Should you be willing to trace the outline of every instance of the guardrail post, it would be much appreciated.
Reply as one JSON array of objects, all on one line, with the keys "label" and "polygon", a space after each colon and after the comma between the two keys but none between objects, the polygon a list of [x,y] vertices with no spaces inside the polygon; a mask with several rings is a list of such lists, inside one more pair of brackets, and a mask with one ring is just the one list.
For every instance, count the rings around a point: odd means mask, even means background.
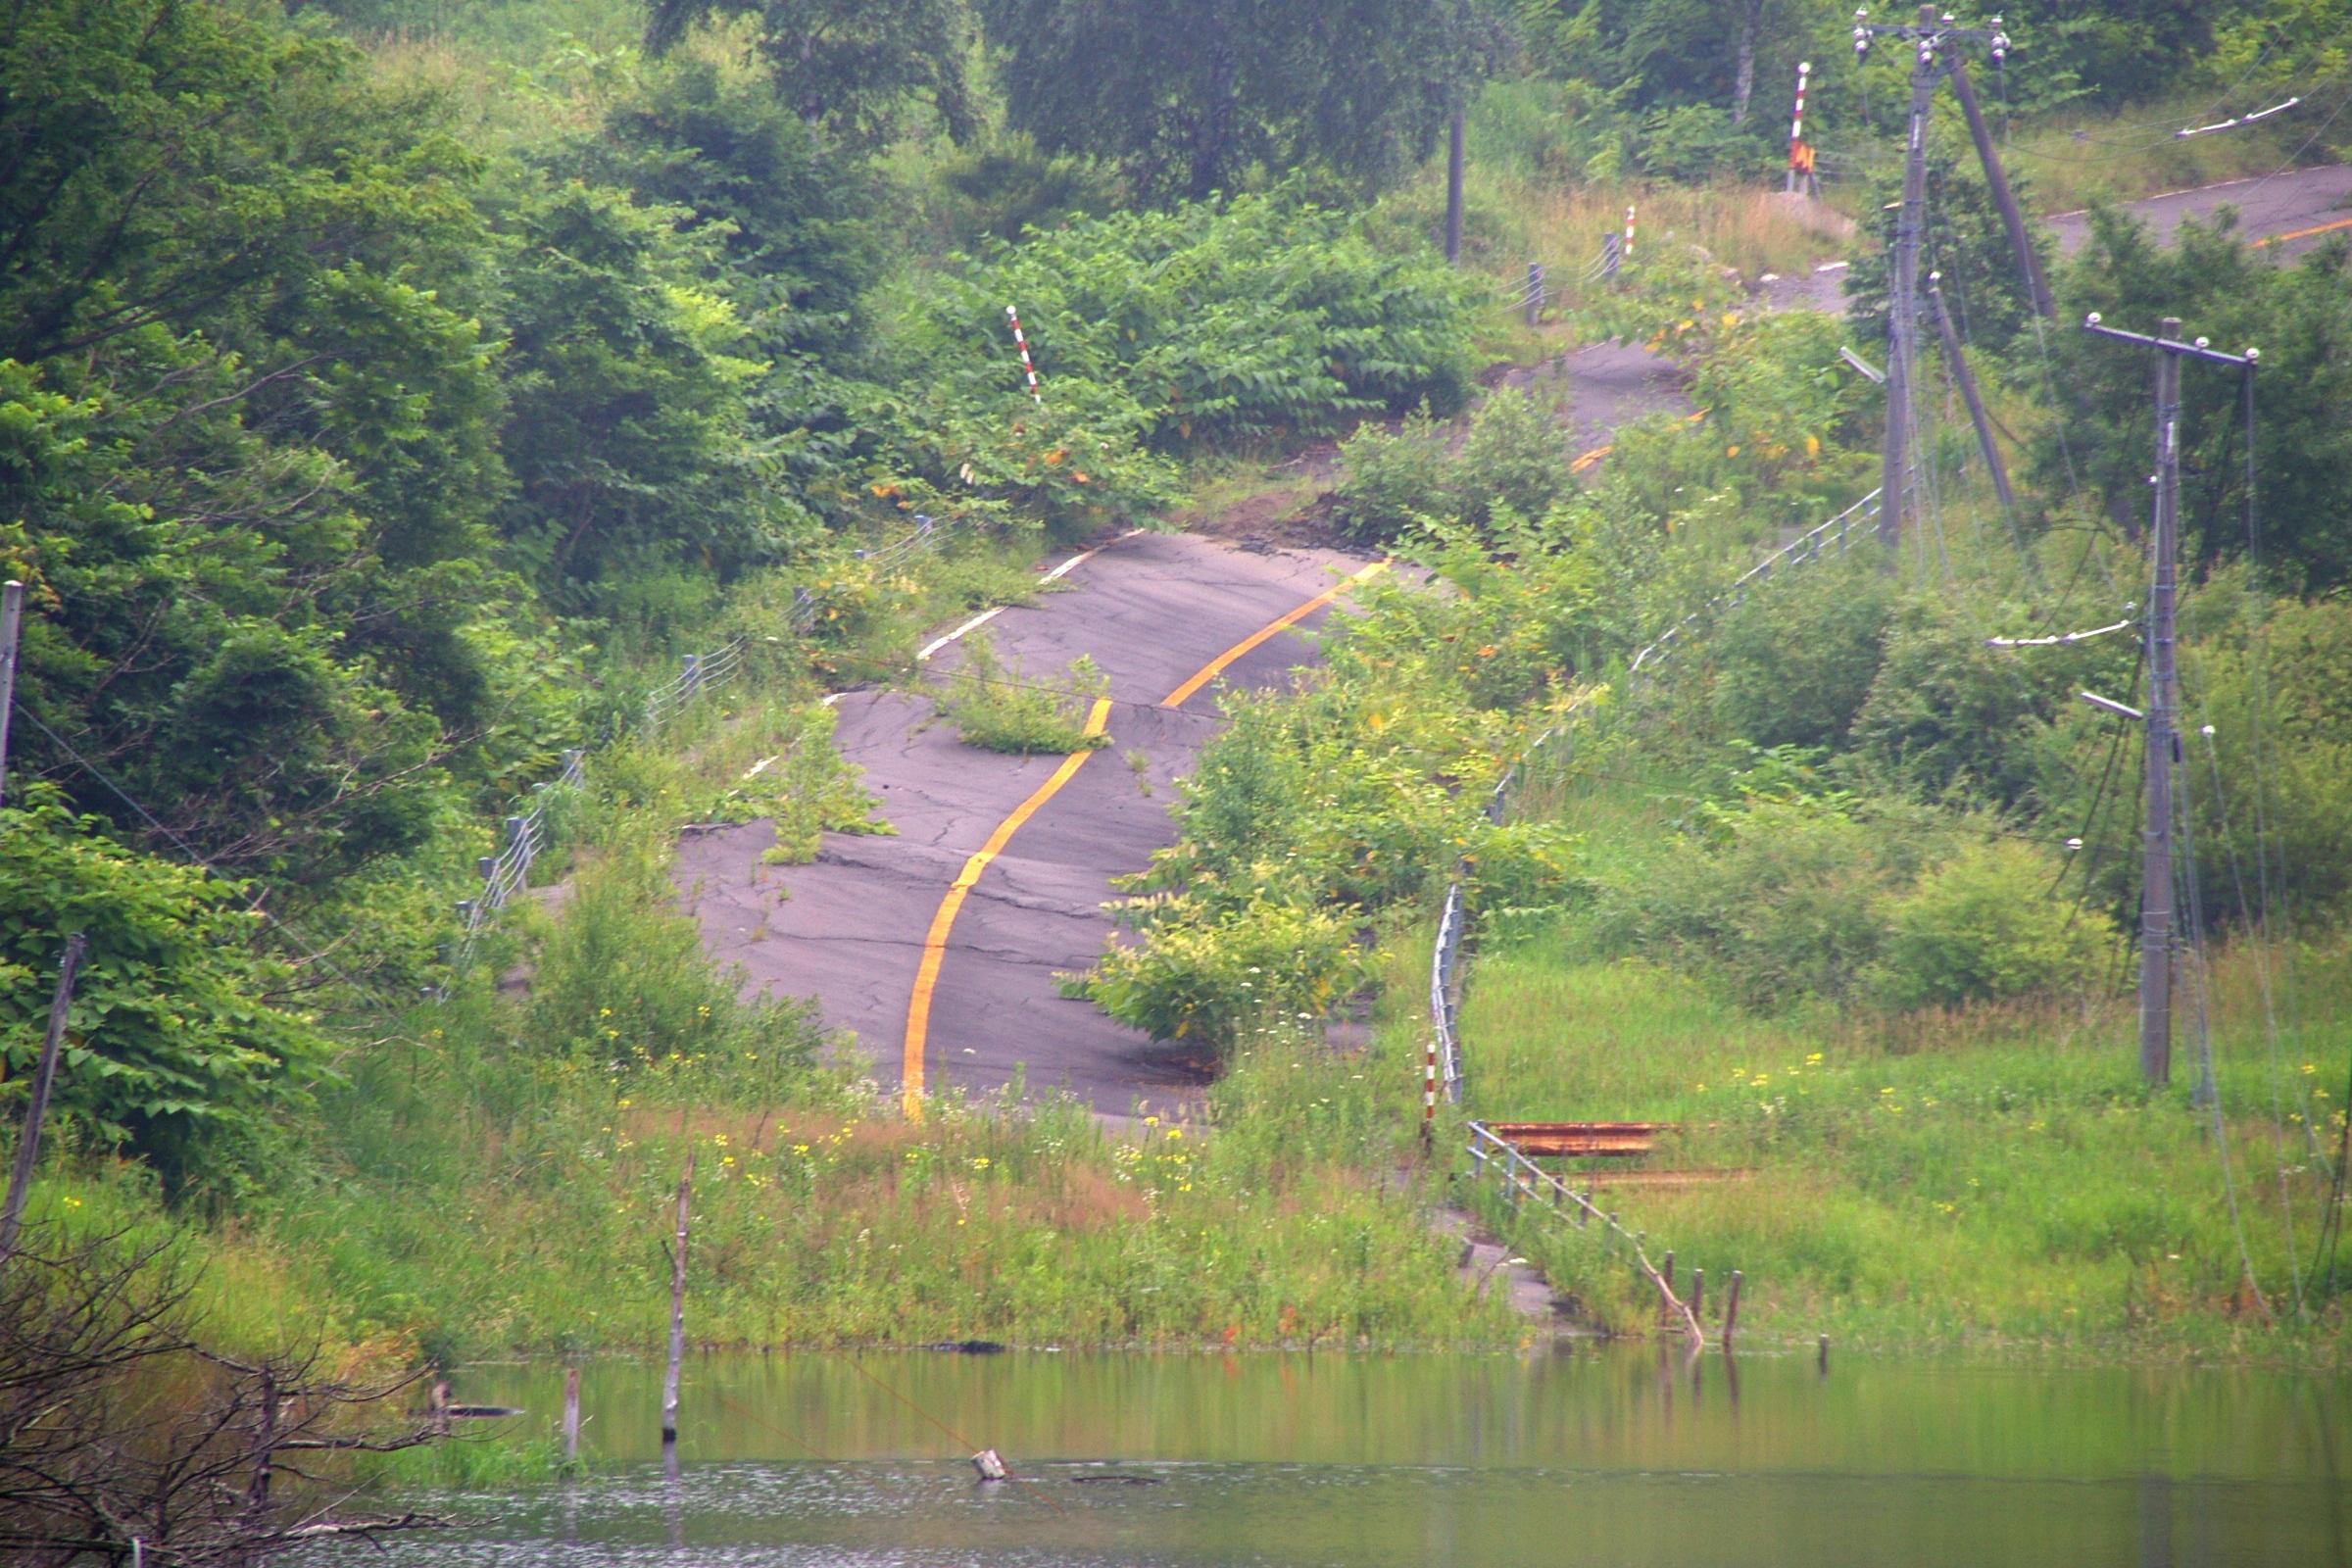
[{"label": "guardrail post", "polygon": [[684,698],[691,699],[699,691],[701,672],[701,656],[691,653],[683,656],[682,677],[684,684]]},{"label": "guardrail post", "polygon": [[455,909],[461,924],[471,927],[477,906],[474,900],[461,900],[456,903]]},{"label": "guardrail post", "polygon": [[1527,269],[1525,322],[1532,327],[1537,324],[1545,298],[1544,266],[1539,262],[1529,262]]},{"label": "guardrail post", "polygon": [[478,857],[475,862],[475,871],[477,876],[486,882],[494,875],[497,862],[495,857]]}]

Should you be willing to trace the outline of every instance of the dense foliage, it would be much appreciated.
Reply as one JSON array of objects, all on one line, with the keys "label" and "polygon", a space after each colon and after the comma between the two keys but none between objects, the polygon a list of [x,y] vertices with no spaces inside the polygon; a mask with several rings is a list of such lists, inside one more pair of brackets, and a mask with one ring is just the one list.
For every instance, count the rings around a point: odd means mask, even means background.
[{"label": "dense foliage", "polygon": [[1101,154],[1118,161],[1146,198],[1200,201],[1289,170],[1314,166],[1374,185],[1426,154],[1446,111],[1464,99],[1478,67],[1471,5],[1401,0],[1346,0],[1301,7],[1266,0],[1189,0],[1142,6],[1107,0],[977,0],[1001,68],[1009,121],[1048,149]]},{"label": "dense foliage", "polygon": [[[1473,284],[1288,187],[1229,203],[1108,216],[910,269],[893,259],[910,179],[883,151],[919,124],[974,132],[962,75],[972,19],[963,5],[662,4],[649,18],[655,59],[612,44],[614,5],[467,16],[486,49],[522,51],[513,103],[478,104],[383,39],[370,55],[320,21],[231,5],[43,0],[0,20],[0,569],[29,586],[11,774],[46,790],[20,846],[57,863],[13,885],[11,964],[42,970],[72,919],[89,927],[113,1017],[189,1008],[186,1042],[122,1040],[102,1054],[113,1095],[65,1101],[92,1137],[181,1168],[220,1129],[249,1141],[271,1105],[296,1102],[323,1054],[303,1008],[354,1027],[390,996],[448,981],[435,954],[505,803],[588,734],[625,730],[672,651],[739,634],[769,650],[768,678],[871,677],[874,652],[986,581],[962,548],[934,547],[916,578],[863,548],[933,518],[966,536],[1032,540],[1144,518],[1177,496],[1177,459],[1227,442],[1332,432],[1364,414],[1462,400]],[[816,824],[865,820],[821,738],[778,744],[776,776],[818,787],[778,849],[803,855]],[[351,2],[323,8],[357,28],[455,25],[411,6]],[[190,860],[240,880],[277,921],[245,921],[191,881]],[[1017,301],[1048,382],[1043,405],[1028,397],[1003,311]],[[168,896],[186,923],[187,951],[138,956],[166,917],[133,911]],[[121,921],[80,914],[98,884],[121,887]],[[974,208],[1015,199],[961,164]],[[591,54],[552,30],[569,19],[609,45]]]}]

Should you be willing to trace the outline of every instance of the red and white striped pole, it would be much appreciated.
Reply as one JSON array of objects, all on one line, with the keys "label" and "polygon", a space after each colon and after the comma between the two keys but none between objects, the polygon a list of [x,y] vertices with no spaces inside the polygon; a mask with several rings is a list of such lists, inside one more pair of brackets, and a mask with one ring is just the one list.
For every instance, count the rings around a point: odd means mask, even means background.
[{"label": "red and white striped pole", "polygon": [[1042,394],[1039,389],[1039,380],[1020,325],[1015,308],[1008,305],[1005,311],[1020,359],[1033,399],[1042,405]]},{"label": "red and white striped pole", "polygon": [[1434,1140],[1434,1119],[1438,1088],[1438,1047],[1434,1030],[1429,1037],[1425,1057],[1424,1118],[1422,1136],[1425,1146]]},{"label": "red and white striped pole", "polygon": [[1792,194],[1796,189],[1800,166],[1807,162],[1803,155],[1802,125],[1806,86],[1810,69],[1809,62],[1800,61],[1797,70],[1797,78],[1789,145],[1788,165],[1786,189]]},{"label": "red and white striped pole", "polygon": [[1630,265],[1634,257],[1636,228],[1636,208],[1630,204],[1626,210],[1623,243],[1621,254],[1621,265]]}]

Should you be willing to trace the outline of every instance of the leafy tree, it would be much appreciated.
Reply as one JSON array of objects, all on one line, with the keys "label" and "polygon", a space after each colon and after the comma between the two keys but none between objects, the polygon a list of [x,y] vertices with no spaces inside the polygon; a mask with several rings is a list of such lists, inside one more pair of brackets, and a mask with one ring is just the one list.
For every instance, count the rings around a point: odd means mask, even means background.
[{"label": "leafy tree", "polygon": [[939,114],[952,139],[964,140],[976,125],[963,68],[971,43],[969,16],[962,0],[651,0],[646,43],[656,55],[669,51],[705,19],[749,18],[755,53],[766,66],[779,98],[810,125],[820,126],[852,148],[871,150],[889,138],[908,102],[926,102]]},{"label": "leafy tree", "polygon": [[501,443],[516,488],[496,520],[514,553],[553,603],[574,612],[609,607],[648,576],[730,569],[780,549],[792,527],[809,520],[765,489],[751,431],[748,397],[762,371],[732,304],[710,286],[719,233],[690,226],[685,210],[638,205],[619,189],[550,177],[525,176],[499,223],[509,242],[506,359],[508,411]]},{"label": "leafy tree", "polygon": [[1115,0],[981,0],[989,41],[1000,58],[1009,122],[1051,152],[1096,153],[1117,160],[1149,200],[1199,199],[1235,188],[1255,169],[1278,171],[1315,164],[1374,185],[1425,153],[1476,72],[1471,9],[1413,0],[1343,0],[1304,8],[1269,0],[1179,0],[1146,7]]},{"label": "leafy tree", "polygon": [[251,939],[263,916],[245,909],[239,889],[191,868],[127,852],[102,836],[101,822],[67,811],[52,789],[35,788],[28,807],[0,809],[0,1054],[12,1089],[25,1081],[42,1038],[60,934],[77,930],[89,936],[52,1107],[100,1145],[120,1147],[153,1161],[170,1186],[234,1185],[267,1133],[274,1110],[299,1099],[326,1061],[327,1042],[307,1017],[266,1000],[290,998],[303,980],[288,965],[256,955]]},{"label": "leafy tree", "polygon": [[710,232],[718,242],[713,260],[751,332],[769,350],[847,352],[858,336],[860,298],[883,271],[883,245],[873,216],[884,196],[871,172],[841,160],[822,135],[757,83],[724,74],[708,60],[682,60],[651,74],[639,94],[615,107],[584,151],[584,170],[599,182],[627,187],[645,205],[683,209],[682,227]]}]

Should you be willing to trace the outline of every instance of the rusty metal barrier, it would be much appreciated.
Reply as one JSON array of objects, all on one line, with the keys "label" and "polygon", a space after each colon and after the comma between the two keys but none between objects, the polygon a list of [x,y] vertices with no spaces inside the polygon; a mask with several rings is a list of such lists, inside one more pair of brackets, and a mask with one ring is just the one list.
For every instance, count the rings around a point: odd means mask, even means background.
[{"label": "rusty metal barrier", "polygon": [[1484,1191],[1487,1175],[1493,1171],[1503,1202],[1516,1214],[1528,1199],[1542,1200],[1545,1211],[1557,1222],[1572,1219],[1580,1230],[1598,1219],[1604,1240],[1614,1237],[1628,1250],[1636,1268],[1658,1293],[1661,1310],[1681,1325],[1695,1346],[1705,1338],[1695,1307],[1676,1295],[1669,1279],[1649,1258],[1639,1236],[1622,1225],[1614,1212],[1604,1211],[1592,1201],[1590,1192],[1579,1194],[1558,1176],[1543,1168],[1486,1124],[1474,1120],[1466,1125],[1465,1152],[1470,1161],[1473,1191]]}]

